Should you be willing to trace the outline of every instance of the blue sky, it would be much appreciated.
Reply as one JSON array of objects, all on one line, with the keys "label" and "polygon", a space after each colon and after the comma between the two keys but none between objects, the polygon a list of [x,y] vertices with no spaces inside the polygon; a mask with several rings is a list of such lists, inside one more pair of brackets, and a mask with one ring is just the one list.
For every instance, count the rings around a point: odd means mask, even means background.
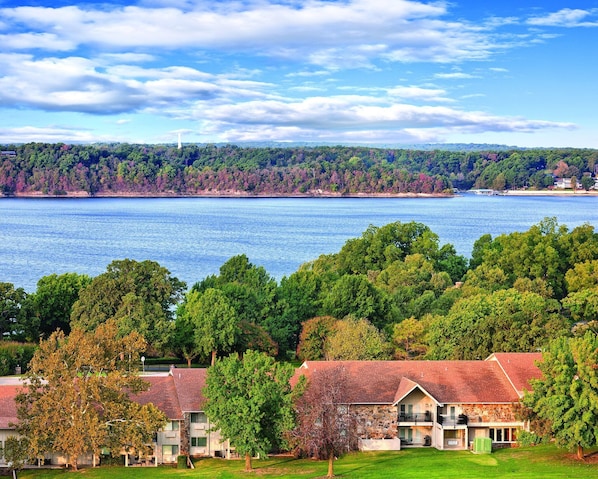
[{"label": "blue sky", "polygon": [[43,142],[90,142],[175,143],[180,132],[184,142],[280,141],[349,144],[493,143],[530,147],[598,147],[598,1],[532,0],[489,2],[462,0],[433,2],[394,0],[248,0],[228,1],[154,0],[70,3],[59,0],[0,1],[0,143]]}]

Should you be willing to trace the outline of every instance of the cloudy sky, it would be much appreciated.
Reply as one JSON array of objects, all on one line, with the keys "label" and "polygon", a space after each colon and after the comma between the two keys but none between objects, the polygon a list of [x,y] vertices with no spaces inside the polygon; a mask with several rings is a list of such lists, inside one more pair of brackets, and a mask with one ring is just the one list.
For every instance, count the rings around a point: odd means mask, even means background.
[{"label": "cloudy sky", "polygon": [[184,142],[286,141],[347,144],[492,143],[522,146],[553,146],[598,147],[598,0],[409,1],[403,0],[154,0],[95,2],[65,2],[61,0],[0,0],[0,143],[118,141],[140,143],[175,143],[180,132]]}]

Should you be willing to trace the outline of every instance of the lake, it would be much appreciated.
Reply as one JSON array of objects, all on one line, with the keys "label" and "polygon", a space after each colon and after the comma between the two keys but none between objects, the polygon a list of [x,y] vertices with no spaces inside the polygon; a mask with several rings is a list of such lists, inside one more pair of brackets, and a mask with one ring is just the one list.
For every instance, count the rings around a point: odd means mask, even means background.
[{"label": "lake", "polygon": [[469,258],[474,242],[486,232],[494,236],[515,231],[524,231],[549,215],[571,229],[584,223],[598,227],[598,198],[585,196],[567,197],[479,196],[467,194],[451,198],[131,198],[41,199],[0,198],[0,282],[8,282],[34,293],[39,278],[54,273],[76,272],[95,276],[105,271],[107,265],[114,259],[154,260],[170,270],[173,275],[191,285],[211,274],[217,274],[221,265],[232,256],[245,253],[252,263],[263,267],[278,280],[296,271],[300,265],[321,255],[337,252],[348,239],[358,237],[370,224],[381,226],[394,221],[424,223],[439,235],[441,244],[452,243],[459,253]]}]

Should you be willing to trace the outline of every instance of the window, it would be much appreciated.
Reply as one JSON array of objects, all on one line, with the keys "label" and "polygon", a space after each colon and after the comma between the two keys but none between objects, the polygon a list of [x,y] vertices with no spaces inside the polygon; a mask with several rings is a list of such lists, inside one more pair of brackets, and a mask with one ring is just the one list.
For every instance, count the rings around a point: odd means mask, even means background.
[{"label": "window", "polygon": [[163,445],[162,448],[162,452],[164,456],[173,456],[178,455],[178,451],[179,451],[178,445]]},{"label": "window", "polygon": [[177,421],[169,421],[164,428],[164,431],[175,431],[179,430],[179,422]]},{"label": "window", "polygon": [[191,446],[194,447],[206,447],[207,445],[207,437],[192,437],[191,440]]},{"label": "window", "polygon": [[489,428],[489,436],[494,442],[501,443],[503,442],[507,443],[512,442],[517,442],[517,434],[518,428]]},{"label": "window", "polygon": [[191,417],[190,419],[191,423],[207,423],[207,416],[203,413],[200,412],[196,413],[191,413]]},{"label": "window", "polygon": [[400,428],[399,431],[399,436],[401,440],[408,442],[412,442],[413,440],[413,430],[410,428]]}]

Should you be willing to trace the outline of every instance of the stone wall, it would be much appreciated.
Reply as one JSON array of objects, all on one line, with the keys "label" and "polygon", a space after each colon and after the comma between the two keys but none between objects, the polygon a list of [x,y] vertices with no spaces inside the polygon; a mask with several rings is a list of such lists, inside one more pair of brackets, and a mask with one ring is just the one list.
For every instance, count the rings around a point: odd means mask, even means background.
[{"label": "stone wall", "polygon": [[514,412],[514,407],[510,404],[501,404],[491,405],[487,404],[483,405],[477,404],[471,404],[469,405],[462,405],[462,413],[468,416],[468,423],[510,423],[517,422]]},{"label": "stone wall", "polygon": [[397,430],[398,412],[396,406],[386,405],[358,405],[356,406],[351,406],[351,411],[356,414],[358,426],[358,437],[361,439],[389,439],[397,437]]}]

